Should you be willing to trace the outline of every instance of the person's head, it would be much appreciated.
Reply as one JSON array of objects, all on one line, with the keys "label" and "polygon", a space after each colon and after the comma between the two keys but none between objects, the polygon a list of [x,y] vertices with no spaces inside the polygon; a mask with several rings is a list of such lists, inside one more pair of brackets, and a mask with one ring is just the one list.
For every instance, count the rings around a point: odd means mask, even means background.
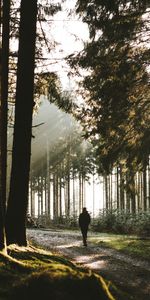
[{"label": "person's head", "polygon": [[87,212],[87,211],[86,207],[83,207],[83,212]]}]

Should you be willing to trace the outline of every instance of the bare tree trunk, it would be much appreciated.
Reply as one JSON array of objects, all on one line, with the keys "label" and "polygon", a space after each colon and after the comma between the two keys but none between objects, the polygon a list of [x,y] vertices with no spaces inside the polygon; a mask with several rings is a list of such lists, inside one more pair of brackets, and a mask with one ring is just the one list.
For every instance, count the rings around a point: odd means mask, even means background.
[{"label": "bare tree trunk", "polygon": [[127,212],[131,212],[130,203],[130,195],[127,188],[128,183],[128,179],[129,175],[128,177],[128,172],[126,172],[126,210]]},{"label": "bare tree trunk", "polygon": [[[10,18],[10,2],[9,0],[7,1],[3,1],[3,11],[1,15],[2,8],[0,0],[0,16],[2,16],[2,40],[1,63],[1,72],[0,77],[1,75],[0,92],[1,97],[0,102],[0,129],[1,127],[0,134],[0,179],[1,177],[0,184],[0,250],[6,250],[5,241],[5,224],[6,202],[6,192],[7,170],[7,123],[8,101],[8,73],[9,51],[9,34],[10,28],[9,24]],[[0,25],[1,27],[1,22]]]},{"label": "bare tree trunk", "polygon": [[18,55],[17,78],[16,96],[15,113],[14,140],[13,141],[12,168],[11,173],[10,188],[7,211],[6,218],[6,230],[7,244],[15,243],[23,246],[27,246],[26,233],[26,216],[28,204],[28,188],[29,182],[30,160],[31,152],[32,118],[34,103],[33,95],[34,89],[34,68],[35,48],[36,30],[37,8],[37,0],[28,1],[22,0],[21,3],[21,14],[19,34],[19,50]]},{"label": "bare tree trunk", "polygon": [[59,214],[61,218],[62,216],[62,179],[63,178],[59,177]]},{"label": "bare tree trunk", "polygon": [[76,206],[75,203],[76,205],[75,201],[76,203],[75,198],[75,179],[74,170],[73,173],[73,217],[75,217],[76,209],[75,211]]},{"label": "bare tree trunk", "polygon": [[53,172],[53,218],[55,221],[56,217],[56,186],[55,175]]},{"label": "bare tree trunk", "polygon": [[140,194],[141,186],[140,182],[141,184],[140,179],[140,172],[138,172],[137,175],[137,207],[139,212],[141,209],[141,192]]},{"label": "bare tree trunk", "polygon": [[52,194],[53,185],[53,181],[52,183],[53,179],[53,176],[51,172],[49,174],[49,181],[48,190],[49,188],[48,197],[49,201],[48,202],[48,210],[50,218],[52,219],[52,196],[53,192]]},{"label": "bare tree trunk", "polygon": [[128,186],[128,191],[131,201],[131,213],[134,214],[136,213],[136,206],[135,191],[135,175],[133,171],[131,169],[131,165],[129,169]]},{"label": "bare tree trunk", "polygon": [[47,168],[46,181],[46,192],[45,190],[46,196],[46,200],[45,198],[46,204],[46,212],[49,217],[50,215],[50,164],[49,160],[50,162],[49,153],[49,149],[48,140],[47,142],[46,155],[47,159],[46,168]]},{"label": "bare tree trunk", "polygon": [[108,179],[106,174],[104,177],[105,182],[104,180],[105,184],[105,207],[107,211],[109,207],[108,198]]},{"label": "bare tree trunk", "polygon": [[38,218],[41,214],[41,204],[40,206],[41,200],[40,189],[40,185],[39,174],[38,177]]},{"label": "bare tree trunk", "polygon": [[120,165],[120,206],[121,210],[124,210],[125,209],[125,205],[124,192],[124,176],[122,171],[122,167]]},{"label": "bare tree trunk", "polygon": [[[69,173],[67,177],[67,216],[70,216],[70,173]],[[68,172],[70,172],[70,171],[69,169]]]},{"label": "bare tree trunk", "polygon": [[150,158],[149,156],[148,170],[148,207],[150,210]]},{"label": "bare tree trunk", "polygon": [[92,190],[93,202],[93,218],[94,220],[95,212],[95,179],[94,174],[93,172],[93,177],[92,184],[93,182],[92,186]]},{"label": "bare tree trunk", "polygon": [[43,216],[43,205],[44,207],[43,202],[43,170],[42,168],[42,173],[40,178],[41,178],[40,184],[40,188],[41,202],[41,216]]},{"label": "bare tree trunk", "polygon": [[81,213],[83,207],[82,206],[82,185],[81,174],[79,174],[79,213]]},{"label": "bare tree trunk", "polygon": [[117,209],[119,210],[120,209],[120,205],[119,192],[119,169],[117,166],[117,171],[116,178],[117,176],[116,185],[117,194],[116,192],[117,196],[116,194],[117,198]]},{"label": "bare tree trunk", "polygon": [[83,174],[81,174],[81,193],[82,205],[82,209],[84,206],[84,181]]},{"label": "bare tree trunk", "polygon": [[34,187],[33,181],[33,177],[31,175],[30,184],[30,192],[31,206],[30,205],[31,209],[31,216],[34,217],[35,217],[35,197],[33,196],[35,196],[33,187]]},{"label": "bare tree trunk", "polygon": [[47,199],[47,174],[45,174],[44,177],[44,189],[45,195],[44,199],[45,205],[45,216],[49,215],[48,214],[48,210]]},{"label": "bare tree trunk", "polygon": [[146,170],[147,168],[145,167],[147,167],[145,163],[143,173],[143,207],[144,211],[147,211],[147,181]]},{"label": "bare tree trunk", "polygon": [[58,218],[58,177],[57,173],[55,173],[53,179],[54,180],[53,183],[53,214],[54,220]]},{"label": "bare tree trunk", "polygon": [[4,214],[6,210],[6,194],[7,162],[7,127],[8,97],[8,77],[9,49],[9,35],[10,27],[9,29],[10,9],[10,2],[9,0],[7,1],[3,1],[3,16],[2,21],[3,19],[2,34],[2,67],[1,88],[1,165],[2,173],[1,171],[2,191],[2,198],[4,210]]}]

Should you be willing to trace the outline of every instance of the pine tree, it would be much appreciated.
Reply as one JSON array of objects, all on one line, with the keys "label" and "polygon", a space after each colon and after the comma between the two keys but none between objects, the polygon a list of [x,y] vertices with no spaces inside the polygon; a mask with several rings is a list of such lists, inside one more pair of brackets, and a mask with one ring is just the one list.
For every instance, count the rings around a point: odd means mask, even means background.
[{"label": "pine tree", "polygon": [[8,68],[9,62],[9,45],[10,23],[10,1],[3,1],[3,5],[0,9],[1,11],[2,9],[2,38],[1,61],[1,75],[0,73],[1,80],[0,87],[1,85],[0,92],[1,101],[0,122],[0,176],[1,180],[0,181],[0,250],[6,249],[5,248],[5,223],[6,201],[6,186],[7,178],[6,180],[7,174],[7,124],[8,102],[8,72],[9,66]]},{"label": "pine tree", "polygon": [[[85,76],[82,82],[84,93],[85,107],[81,108],[77,118],[80,119],[85,131],[85,136],[91,140],[94,146],[100,173],[104,169],[108,174],[115,164],[123,163],[127,166],[133,161],[132,167],[142,165],[145,156],[148,157],[149,151],[144,145],[148,145],[149,141],[148,133],[149,129],[148,123],[150,106],[149,101],[149,76],[146,67],[149,59],[148,50],[140,45],[141,36],[146,27],[146,20],[142,18],[146,8],[145,3],[140,1],[129,1],[121,0],[119,1],[77,1],[77,12],[88,25],[90,34],[90,40],[85,46],[82,52],[75,56],[68,58],[71,66],[88,70],[89,74]],[[138,43],[138,48],[135,44]]]},{"label": "pine tree", "polygon": [[27,245],[25,228],[28,199],[29,169],[30,170],[31,140],[32,116],[34,104],[33,97],[34,75],[35,44],[36,34],[37,4],[36,0],[28,2],[23,0],[21,2],[21,15],[19,35],[19,51],[18,56],[17,79],[16,95],[15,116],[14,138],[13,145],[12,165],[9,197],[6,218],[6,232],[7,244],[14,243],[21,245]]}]

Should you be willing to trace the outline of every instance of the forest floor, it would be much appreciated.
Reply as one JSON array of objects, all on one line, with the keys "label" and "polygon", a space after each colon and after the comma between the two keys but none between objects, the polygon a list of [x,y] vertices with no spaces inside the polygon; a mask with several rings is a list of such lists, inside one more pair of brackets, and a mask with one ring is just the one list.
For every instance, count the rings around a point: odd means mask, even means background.
[{"label": "forest floor", "polygon": [[55,229],[48,230],[36,229],[28,229],[27,232],[28,240],[35,245],[40,246],[44,249],[49,250],[53,253],[63,256],[79,266],[90,269],[104,277],[108,281],[109,281],[120,290],[120,296],[117,297],[118,300],[122,299],[131,300],[146,300],[150,299],[150,259],[142,259],[135,255],[133,256],[127,253],[116,250],[106,246],[106,243],[110,240],[112,235],[89,232],[88,237],[88,246],[84,247],[82,244],[82,239],[79,231],[74,231]]}]

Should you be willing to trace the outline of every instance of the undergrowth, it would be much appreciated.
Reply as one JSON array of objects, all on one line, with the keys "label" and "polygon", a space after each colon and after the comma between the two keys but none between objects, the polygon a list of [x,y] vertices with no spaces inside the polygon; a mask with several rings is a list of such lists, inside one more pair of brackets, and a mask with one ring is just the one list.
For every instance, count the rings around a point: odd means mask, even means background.
[{"label": "undergrowth", "polygon": [[120,211],[116,209],[117,210],[104,210],[100,211],[99,216],[93,220],[92,225],[93,230],[99,232],[104,232],[122,234],[135,234],[139,236],[146,237],[150,237],[150,212],[142,212],[142,211],[135,214],[132,214],[128,212],[124,211]]},{"label": "undergrowth", "polygon": [[[146,237],[150,237],[150,211],[145,212],[141,211],[135,213],[135,214],[122,210],[113,209],[109,210],[104,209],[99,211],[99,215],[93,219],[92,218],[91,227],[93,231],[108,233],[123,234],[135,234],[139,236]],[[42,215],[37,218],[33,218],[30,216],[28,216],[27,221],[27,227],[32,228],[51,228],[72,229],[76,229],[79,227],[78,222],[78,216],[70,217],[64,216],[58,217],[51,221],[48,216]]]}]

